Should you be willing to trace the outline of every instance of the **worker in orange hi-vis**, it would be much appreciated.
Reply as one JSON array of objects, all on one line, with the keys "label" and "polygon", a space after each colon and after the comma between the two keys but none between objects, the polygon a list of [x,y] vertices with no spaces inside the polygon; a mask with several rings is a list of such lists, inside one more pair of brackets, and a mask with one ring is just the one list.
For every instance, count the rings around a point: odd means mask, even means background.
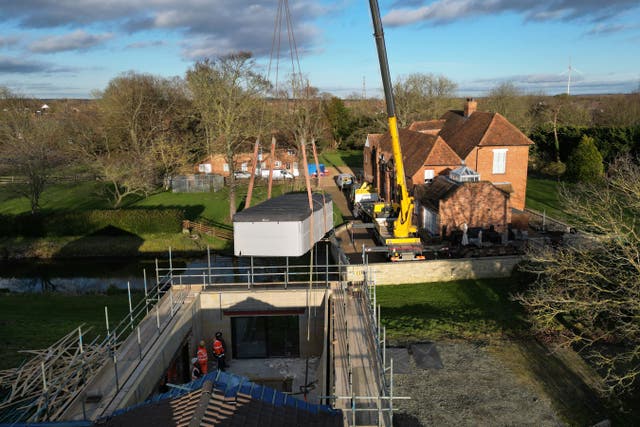
[{"label": "worker in orange hi-vis", "polygon": [[225,367],[225,348],[224,341],[222,338],[222,333],[218,331],[215,335],[215,339],[213,345],[214,354],[216,358],[217,364],[217,369],[223,371]]},{"label": "worker in orange hi-vis", "polygon": [[206,348],[206,345],[204,340],[200,341],[199,346],[197,351],[197,355],[198,363],[200,367],[200,371],[202,375],[203,375],[207,374],[208,370],[208,356]]}]

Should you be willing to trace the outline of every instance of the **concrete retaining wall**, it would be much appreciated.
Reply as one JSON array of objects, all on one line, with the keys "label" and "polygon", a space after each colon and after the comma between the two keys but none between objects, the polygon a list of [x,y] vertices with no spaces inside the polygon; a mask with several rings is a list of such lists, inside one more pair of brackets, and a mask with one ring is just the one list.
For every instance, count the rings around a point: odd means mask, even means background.
[{"label": "concrete retaining wall", "polygon": [[[392,263],[381,263],[369,264],[369,270],[378,285],[404,284],[460,280],[509,277],[515,266],[523,257],[517,256],[510,256],[506,257],[493,257],[468,259],[440,260],[416,261]],[[346,267],[347,273],[346,281],[363,281],[365,266],[361,265],[350,265]]]}]

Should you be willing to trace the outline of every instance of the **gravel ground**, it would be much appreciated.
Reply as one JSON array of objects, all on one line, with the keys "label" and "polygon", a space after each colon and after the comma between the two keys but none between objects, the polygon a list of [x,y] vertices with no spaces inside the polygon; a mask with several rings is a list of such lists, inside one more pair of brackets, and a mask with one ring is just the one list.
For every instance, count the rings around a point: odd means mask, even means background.
[{"label": "gravel ground", "polygon": [[412,357],[409,358],[410,374],[394,374],[394,394],[400,396],[410,396],[412,400],[396,401],[395,406],[402,409],[394,415],[394,426],[558,426],[562,424],[555,414],[548,399],[536,393],[530,385],[524,383],[499,360],[488,352],[486,346],[465,342],[439,342],[435,344],[443,365],[443,369],[421,369],[416,367]]}]

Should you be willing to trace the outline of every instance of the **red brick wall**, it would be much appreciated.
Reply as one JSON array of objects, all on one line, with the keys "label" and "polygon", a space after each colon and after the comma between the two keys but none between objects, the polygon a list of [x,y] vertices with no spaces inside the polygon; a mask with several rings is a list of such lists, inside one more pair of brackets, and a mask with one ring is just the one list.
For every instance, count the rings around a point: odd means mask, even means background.
[{"label": "red brick wall", "polygon": [[411,184],[416,185],[420,185],[424,184],[424,170],[434,170],[434,176],[437,176],[443,174],[447,175],[449,171],[460,166],[458,165],[451,165],[449,166],[423,166],[417,173],[413,175],[410,180],[407,181],[407,185],[411,188]]},{"label": "red brick wall", "polygon": [[[527,174],[529,146],[482,146],[476,148],[469,154],[465,160],[466,165],[478,172],[481,180],[486,180],[494,183],[503,182],[507,182],[511,183],[514,191],[511,195],[511,206],[522,211],[525,205]],[[505,174],[493,174],[493,149],[507,149],[506,160]]]},{"label": "red brick wall", "polygon": [[[224,172],[224,165],[227,161],[222,154],[215,154],[203,160],[194,166],[196,174],[198,171],[198,164],[210,163],[212,168],[211,174],[218,174],[224,176],[229,176],[230,172]],[[234,158],[234,166],[230,167],[230,171],[240,171],[242,163],[247,163],[247,171],[250,172],[253,164],[253,153],[239,153]],[[281,160],[281,166],[276,169],[285,169],[288,162],[291,166],[290,170],[292,171],[294,163],[298,162],[298,168],[302,168],[302,164],[297,159],[296,155],[289,155],[285,150],[279,151],[281,152],[276,151],[276,160]],[[269,167],[269,161],[270,153],[264,151],[260,163],[266,162],[266,167]],[[311,155],[307,161],[314,163],[313,155]]]},{"label": "red brick wall", "polygon": [[466,183],[461,186],[448,198],[440,201],[439,211],[441,228],[446,225],[447,236],[452,231],[460,228],[465,223],[470,227],[478,227],[489,228],[492,224],[497,232],[503,232],[511,220],[511,209],[509,197],[504,193],[488,182],[476,182],[474,183]]}]

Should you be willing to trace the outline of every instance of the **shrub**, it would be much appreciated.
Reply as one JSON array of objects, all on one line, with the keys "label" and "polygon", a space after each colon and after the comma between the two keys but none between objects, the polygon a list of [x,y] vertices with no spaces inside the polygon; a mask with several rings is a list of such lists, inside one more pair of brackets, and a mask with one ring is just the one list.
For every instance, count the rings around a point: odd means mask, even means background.
[{"label": "shrub", "polygon": [[544,165],[540,170],[543,174],[548,175],[554,177],[560,177],[565,173],[566,169],[566,165],[560,161],[556,162],[550,162]]},{"label": "shrub", "polygon": [[569,157],[566,174],[569,179],[578,182],[592,182],[601,179],[604,175],[604,171],[603,158],[598,149],[593,138],[585,135]]}]

